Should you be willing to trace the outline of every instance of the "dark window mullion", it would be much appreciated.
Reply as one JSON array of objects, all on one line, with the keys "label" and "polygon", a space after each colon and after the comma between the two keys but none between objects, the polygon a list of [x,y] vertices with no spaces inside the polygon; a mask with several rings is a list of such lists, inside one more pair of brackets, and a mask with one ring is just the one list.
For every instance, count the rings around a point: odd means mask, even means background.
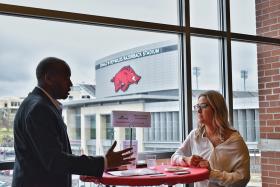
[{"label": "dark window mullion", "polygon": [[182,78],[183,89],[181,89],[182,95],[181,99],[182,101],[181,107],[181,111],[183,115],[183,135],[182,137],[183,141],[186,137],[186,135],[187,131],[188,133],[193,129],[192,116],[192,87],[191,66],[191,40],[190,19],[190,4],[189,0],[185,0],[184,9],[184,17],[185,31],[183,35],[182,46],[183,57],[182,68],[182,73],[181,80]]},{"label": "dark window mullion", "polygon": [[222,38],[221,47],[223,52],[222,55],[222,61],[223,59],[222,68],[222,81],[223,79],[222,86],[222,92],[225,97],[228,106],[229,112],[229,119],[231,124],[233,124],[233,99],[232,78],[232,65],[231,44],[231,31],[230,10],[230,0],[221,0],[221,14],[223,17],[222,22],[223,20],[223,27],[225,30],[226,34],[226,38]]},{"label": "dark window mullion", "polygon": [[[189,4],[190,4],[189,0],[179,0],[181,5],[182,5],[181,10],[182,14],[180,15],[182,16],[180,24],[185,26],[185,29],[183,34],[181,34],[181,63],[181,67],[180,69],[181,73],[180,77],[181,81],[181,91],[180,89],[181,97],[181,103],[180,107],[182,126],[182,134],[181,141],[185,140],[188,133],[193,129],[192,116],[192,96],[191,63],[191,41],[190,18],[190,8]],[[187,187],[194,186],[191,184],[186,184],[183,186]]]},{"label": "dark window mullion", "polygon": [[139,30],[144,30],[161,32],[172,33],[181,33],[184,31],[182,27],[175,25],[157,23],[141,21],[109,17],[85,14],[53,10],[39,8],[27,7],[15,5],[4,4],[0,3],[0,14],[7,15],[23,17],[32,18],[42,19],[52,21],[60,21],[73,23],[84,24],[94,25],[109,26],[121,28],[125,28]]},{"label": "dark window mullion", "polygon": [[272,45],[278,45],[279,47],[280,43],[280,39],[278,38],[272,38],[261,36],[250,35],[246,34],[236,33],[231,33],[231,39],[237,41],[253,43],[258,43]]}]

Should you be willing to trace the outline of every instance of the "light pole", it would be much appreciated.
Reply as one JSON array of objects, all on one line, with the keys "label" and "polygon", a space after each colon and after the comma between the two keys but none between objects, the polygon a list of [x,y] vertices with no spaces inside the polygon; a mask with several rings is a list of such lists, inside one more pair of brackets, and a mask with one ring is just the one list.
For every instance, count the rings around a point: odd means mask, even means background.
[{"label": "light pole", "polygon": [[248,70],[243,70],[239,71],[241,72],[241,77],[243,80],[244,91],[246,91],[246,83],[245,82],[248,77]]},{"label": "light pole", "polygon": [[200,74],[200,67],[193,67],[192,71],[193,69],[193,74],[196,78],[196,88],[198,91],[198,78]]}]

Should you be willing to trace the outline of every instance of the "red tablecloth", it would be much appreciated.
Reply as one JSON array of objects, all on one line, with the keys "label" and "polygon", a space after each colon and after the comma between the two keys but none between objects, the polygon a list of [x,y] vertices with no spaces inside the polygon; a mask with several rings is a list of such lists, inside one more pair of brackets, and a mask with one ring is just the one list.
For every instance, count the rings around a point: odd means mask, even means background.
[{"label": "red tablecloth", "polygon": [[171,167],[168,165],[162,165],[156,167],[156,170],[161,172],[165,174],[165,176],[151,176],[147,175],[141,176],[127,176],[129,177],[124,176],[118,177],[120,176],[114,176],[104,172],[102,177],[101,178],[97,178],[92,176],[80,176],[80,180],[86,182],[103,183],[101,184],[108,185],[115,185],[136,186],[149,186],[165,184],[166,185],[174,185],[179,183],[186,184],[204,180],[209,178],[209,172],[207,169],[201,168],[189,168],[190,174],[179,175],[175,175],[173,174],[175,173],[163,171],[167,167]]}]

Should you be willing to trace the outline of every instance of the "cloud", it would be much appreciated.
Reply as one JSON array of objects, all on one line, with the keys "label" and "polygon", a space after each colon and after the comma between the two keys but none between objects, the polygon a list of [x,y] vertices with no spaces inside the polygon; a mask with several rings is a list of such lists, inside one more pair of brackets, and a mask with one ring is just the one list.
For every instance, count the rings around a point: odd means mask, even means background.
[{"label": "cloud", "polygon": [[[40,60],[48,56],[53,56],[64,59],[70,66],[72,70],[72,77],[73,83],[82,83],[80,82],[95,84],[95,61],[99,59],[117,52],[152,43],[172,39],[177,39],[177,35],[173,34],[166,34],[106,27],[50,21],[23,18],[7,16],[0,16],[0,23],[1,27],[0,34],[0,81],[4,83],[11,83],[4,85],[8,87],[0,92],[0,96],[14,93],[18,94],[22,92],[14,92],[14,88],[22,88],[25,93],[28,92],[27,87],[31,89],[36,81],[35,74],[35,68]],[[23,89],[20,81],[24,81],[25,87]]]},{"label": "cloud", "polygon": [[[0,92],[0,96],[12,93],[14,88],[20,88],[23,83],[30,89],[36,81],[35,76],[35,68],[40,60],[48,56],[55,56],[63,59],[67,61],[72,69],[72,79],[74,83],[95,83],[95,61],[106,56],[125,50],[144,45],[167,40],[177,40],[178,34],[167,34],[135,30],[71,23],[52,21],[1,15],[0,18],[0,81],[12,90],[4,89]],[[176,1],[164,0],[158,0],[142,2],[141,0],[139,5],[135,1],[127,0],[120,0],[122,3],[111,0],[105,1],[86,0],[82,4],[76,0],[58,1],[50,0],[45,2],[34,0],[23,0],[17,1],[3,0],[3,3],[12,3],[20,5],[49,8],[58,10],[73,11],[105,16],[126,17],[130,14],[139,15],[139,17],[128,17],[132,19],[170,23],[177,24],[177,6]],[[215,64],[214,70],[203,68],[199,79],[201,86],[217,87],[219,83],[219,75],[217,71],[219,60],[218,46],[216,40],[204,39],[205,42],[197,40],[192,44],[192,64],[203,67],[207,63]],[[250,61],[250,55],[244,55],[244,58],[236,61],[236,66],[242,65]],[[257,85],[256,81],[250,80],[252,84]],[[237,82],[240,83],[240,79],[233,79]],[[193,53],[193,51],[197,51],[197,55]],[[23,88],[25,94],[27,88]],[[204,50],[200,50],[202,46]]]}]

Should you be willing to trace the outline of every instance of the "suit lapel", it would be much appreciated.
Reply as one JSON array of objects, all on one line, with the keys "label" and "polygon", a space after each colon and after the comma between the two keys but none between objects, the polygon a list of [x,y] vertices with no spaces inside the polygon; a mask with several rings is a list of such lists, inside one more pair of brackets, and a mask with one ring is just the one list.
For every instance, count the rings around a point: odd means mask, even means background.
[{"label": "suit lapel", "polygon": [[36,87],[35,87],[32,92],[31,94],[38,95],[43,98],[46,103],[51,107],[53,111],[55,111],[58,120],[58,124],[57,124],[61,132],[59,133],[61,136],[62,142],[64,145],[65,149],[64,151],[68,153],[72,153],[70,144],[67,132],[67,127],[63,120],[62,115],[62,111],[61,111],[54,105],[50,99],[40,88]]}]

